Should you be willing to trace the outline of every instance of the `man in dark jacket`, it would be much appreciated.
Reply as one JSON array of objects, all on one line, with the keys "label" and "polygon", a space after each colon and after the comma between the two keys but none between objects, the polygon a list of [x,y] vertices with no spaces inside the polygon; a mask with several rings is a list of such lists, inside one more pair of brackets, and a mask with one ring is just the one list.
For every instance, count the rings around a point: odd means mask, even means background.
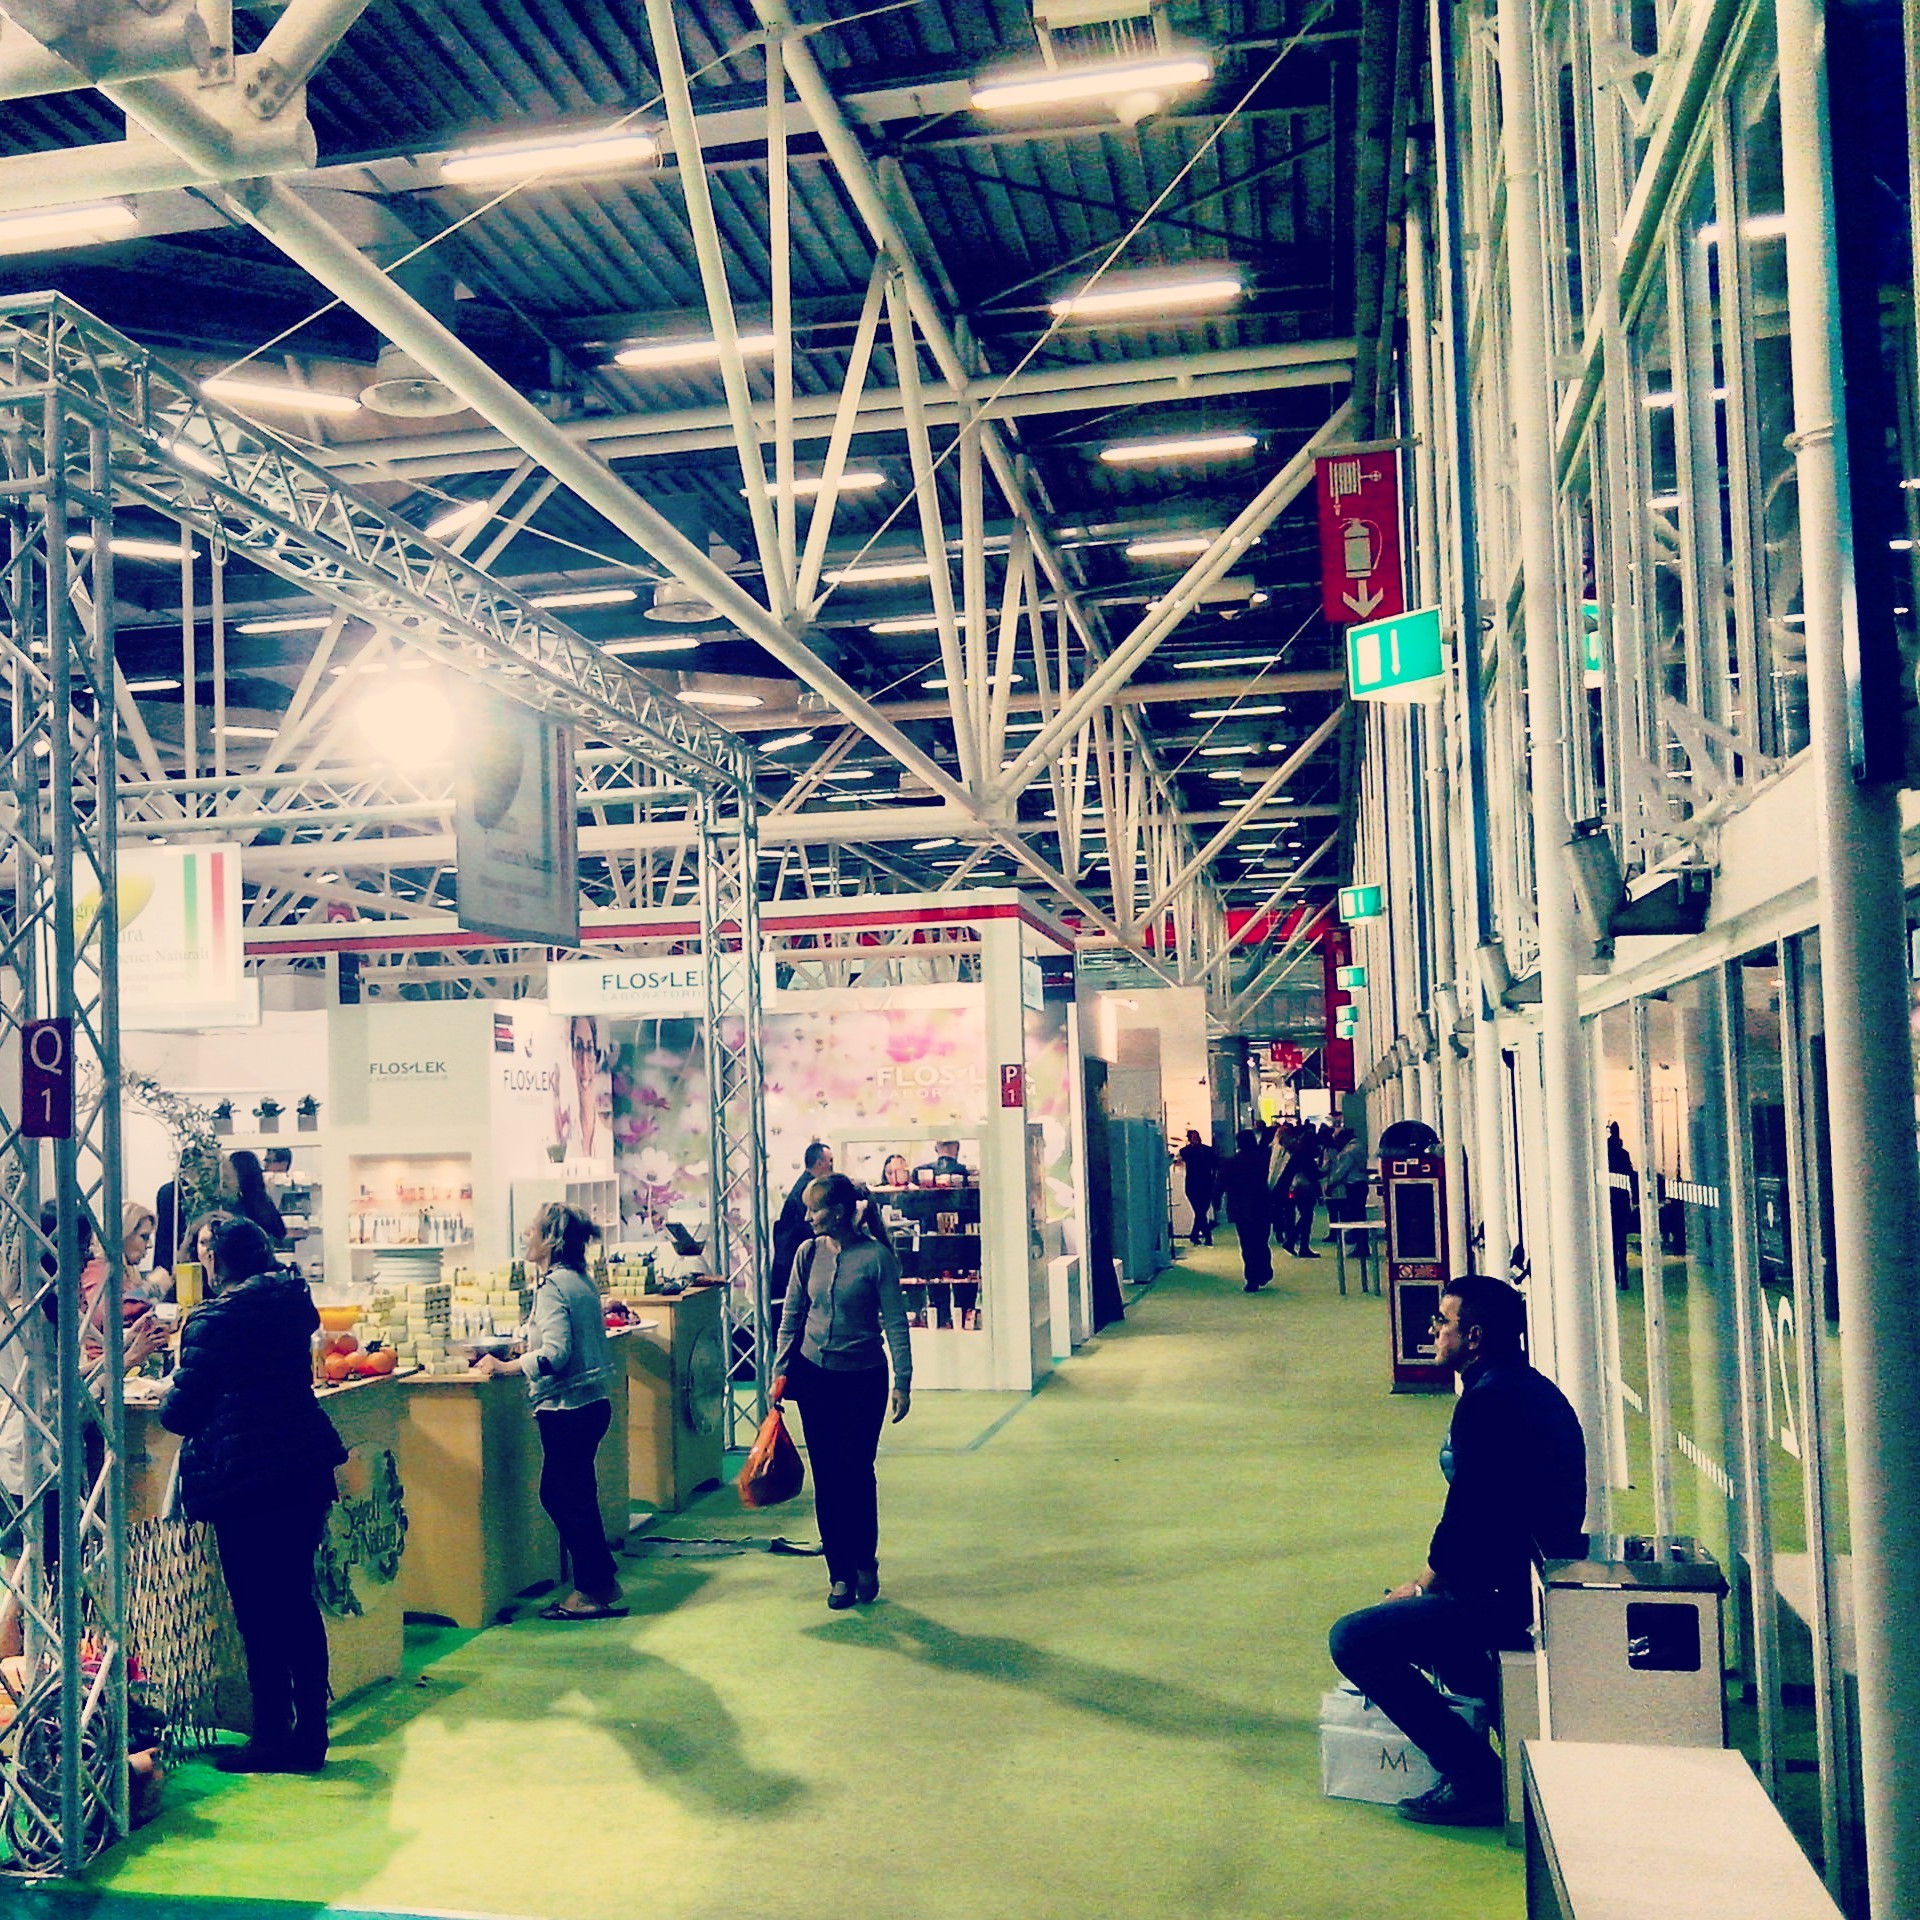
[{"label": "man in dark jacket", "polygon": [[1501,1767],[1488,1742],[1445,1704],[1430,1674],[1464,1697],[1497,1698],[1496,1650],[1524,1647],[1532,1617],[1530,1570],[1535,1551],[1554,1558],[1584,1551],[1585,1442],[1577,1417],[1563,1393],[1524,1358],[1525,1308],[1521,1294],[1502,1281],[1472,1274],[1449,1282],[1433,1330],[1437,1356],[1461,1375],[1462,1389],[1439,1461],[1449,1489],[1422,1574],[1389,1592],[1384,1603],[1347,1615],[1332,1627],[1330,1648],[1335,1665],[1419,1747],[1442,1777],[1433,1789],[1401,1804],[1403,1816],[1426,1825],[1496,1826],[1505,1822]]},{"label": "man in dark jacket", "polygon": [[1225,1192],[1242,1259],[1246,1292],[1256,1292],[1268,1284],[1273,1273],[1268,1238],[1268,1154],[1253,1129],[1240,1129],[1237,1136],[1237,1151],[1225,1168]]},{"label": "man in dark jacket", "polygon": [[1217,1201],[1220,1165],[1218,1154],[1202,1138],[1197,1129],[1190,1128],[1178,1156],[1183,1168],[1185,1193],[1192,1213],[1191,1245],[1212,1245],[1213,1211]]},{"label": "man in dark jacket", "polygon": [[803,1170],[788,1193],[773,1229],[769,1281],[769,1301],[776,1310],[771,1324],[778,1326],[778,1308],[784,1298],[793,1262],[800,1246],[812,1237],[803,1196],[809,1184],[833,1172],[833,1153],[828,1145],[817,1141],[808,1144],[803,1157]]},{"label": "man in dark jacket", "polygon": [[221,1748],[214,1764],[236,1774],[319,1772],[327,1753],[328,1652],[325,1628],[314,1593],[314,1561],[335,1495],[334,1470],[348,1454],[314,1395],[310,1343],[320,1319],[305,1282],[278,1267],[266,1237],[251,1221],[232,1221],[215,1244],[214,1294],[184,1322],[179,1364],[158,1412],[162,1425],[181,1436],[180,1495],[188,1518],[211,1523],[245,1651],[252,1701],[252,1735],[244,1746]]}]

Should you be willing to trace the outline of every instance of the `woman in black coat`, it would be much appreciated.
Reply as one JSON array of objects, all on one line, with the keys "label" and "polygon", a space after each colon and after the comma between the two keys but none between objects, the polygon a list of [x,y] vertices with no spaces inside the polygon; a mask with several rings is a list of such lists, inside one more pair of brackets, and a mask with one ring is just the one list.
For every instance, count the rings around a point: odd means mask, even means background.
[{"label": "woman in black coat", "polygon": [[266,1185],[262,1164],[257,1155],[248,1149],[236,1149],[228,1157],[235,1188],[230,1209],[234,1214],[255,1224],[273,1244],[285,1243],[286,1235],[284,1221]]},{"label": "woman in black coat", "polygon": [[187,1517],[211,1523],[246,1655],[253,1708],[253,1734],[244,1746],[220,1750],[215,1763],[229,1773],[312,1773],[323,1767],[327,1751],[328,1659],[325,1629],[314,1590],[314,1562],[336,1492],[333,1473],[347,1452],[314,1395],[311,1342],[320,1320],[304,1281],[279,1269],[265,1235],[250,1221],[232,1221],[218,1233],[207,1299],[183,1324],[179,1364],[158,1414],[164,1427],[183,1436],[179,1488]]}]

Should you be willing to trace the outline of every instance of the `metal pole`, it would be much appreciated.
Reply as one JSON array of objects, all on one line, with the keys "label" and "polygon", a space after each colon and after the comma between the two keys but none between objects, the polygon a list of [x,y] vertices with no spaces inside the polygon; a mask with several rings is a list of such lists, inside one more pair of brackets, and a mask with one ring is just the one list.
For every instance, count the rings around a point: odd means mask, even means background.
[{"label": "metal pole", "polygon": [[[1454,629],[1459,658],[1459,709],[1467,848],[1474,875],[1468,921],[1472,950],[1495,938],[1483,663],[1469,321],[1463,224],[1466,219],[1458,142],[1465,124],[1458,96],[1454,0],[1431,0],[1430,31],[1436,173],[1436,226],[1442,270],[1440,284],[1441,333],[1447,392],[1447,450],[1452,510],[1451,547]],[[1498,1012],[1476,978],[1463,982],[1463,1003],[1474,1011],[1473,1068],[1475,1137],[1472,1177],[1484,1238],[1484,1268],[1503,1275],[1512,1243],[1501,1123]]]},{"label": "metal pole", "polygon": [[1850,761],[1846,651],[1854,640],[1844,414],[1837,354],[1839,326],[1829,181],[1824,21],[1816,0],[1776,0],[1789,314],[1810,716],[1819,838],[1821,973],[1832,1155],[1831,1177],[1856,1634],[1862,1795],[1871,1910],[1891,1920],[1920,1912],[1920,1773],[1913,1730],[1920,1725],[1920,1635],[1910,1629],[1911,1596],[1920,1590],[1920,1420],[1912,1390],[1912,1357],[1920,1351],[1920,1164],[1913,1151],[1914,1075],[1907,1033],[1906,938],[1898,795],[1890,786],[1855,782]]},{"label": "metal pole", "polygon": [[1518,458],[1514,477],[1524,578],[1523,606],[1536,907],[1539,925],[1548,1217],[1545,1253],[1554,1296],[1556,1375],[1588,1434],[1589,1514],[1602,1525],[1608,1499],[1606,1450],[1593,1443],[1605,1429],[1596,1304],[1594,1198],[1587,1064],[1578,1003],[1578,928],[1567,854],[1570,831],[1565,797],[1563,655],[1559,626],[1545,262],[1541,231],[1539,144],[1535,100],[1536,24],[1531,0],[1499,0],[1498,25],[1510,317],[1510,407]]}]

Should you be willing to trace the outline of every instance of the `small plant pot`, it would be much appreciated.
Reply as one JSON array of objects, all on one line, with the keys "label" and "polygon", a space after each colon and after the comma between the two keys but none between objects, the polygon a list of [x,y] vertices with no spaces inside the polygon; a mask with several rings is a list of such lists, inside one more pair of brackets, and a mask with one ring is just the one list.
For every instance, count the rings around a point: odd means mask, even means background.
[{"label": "small plant pot", "polygon": [[225,1116],[215,1115],[212,1122],[213,1131],[217,1137],[230,1137],[233,1132],[233,1123],[231,1115]]},{"label": "small plant pot", "polygon": [[318,1130],[318,1118],[316,1113],[299,1112],[296,1116],[297,1131],[304,1133],[311,1133]]},{"label": "small plant pot", "polygon": [[550,1162],[557,1164],[564,1162],[566,1155],[566,1148],[564,1144],[547,1144],[545,1151]]},{"label": "small plant pot", "polygon": [[280,1126],[280,1114],[274,1114],[256,1115],[260,1132],[264,1135],[278,1134]]}]

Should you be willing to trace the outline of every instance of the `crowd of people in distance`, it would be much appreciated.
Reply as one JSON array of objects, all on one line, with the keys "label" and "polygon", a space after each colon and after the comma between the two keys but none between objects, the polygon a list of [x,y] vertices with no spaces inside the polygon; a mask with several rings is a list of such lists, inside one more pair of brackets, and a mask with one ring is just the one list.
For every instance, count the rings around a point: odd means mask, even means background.
[{"label": "crowd of people in distance", "polygon": [[1350,1127],[1304,1119],[1239,1130],[1234,1155],[1225,1159],[1192,1128],[1178,1154],[1186,1196],[1192,1211],[1191,1244],[1209,1245],[1222,1204],[1238,1232],[1246,1290],[1257,1293],[1272,1277],[1270,1242],[1296,1258],[1319,1258],[1312,1239],[1317,1210],[1324,1196],[1330,1222],[1363,1218],[1370,1171],[1366,1150]]}]

